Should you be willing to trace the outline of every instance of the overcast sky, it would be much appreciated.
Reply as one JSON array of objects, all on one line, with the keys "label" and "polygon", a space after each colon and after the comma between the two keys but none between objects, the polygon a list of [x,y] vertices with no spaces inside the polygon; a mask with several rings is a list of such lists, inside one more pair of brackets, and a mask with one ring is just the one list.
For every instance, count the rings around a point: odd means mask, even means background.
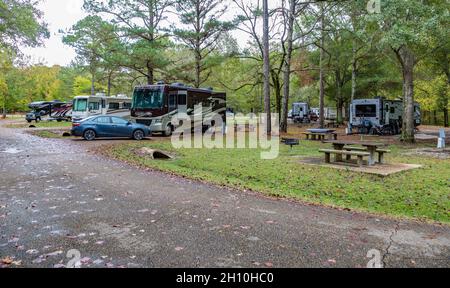
[{"label": "overcast sky", "polygon": [[[49,24],[49,29],[51,34],[50,38],[46,40],[44,46],[36,48],[24,48],[23,51],[26,55],[30,56],[32,63],[37,63],[41,62],[49,66],[56,65],[66,66],[74,59],[76,55],[73,49],[67,46],[62,43],[62,36],[59,32],[59,30],[67,30],[79,20],[88,15],[82,10],[83,0],[43,0],[39,5],[39,9],[44,12],[44,21]],[[233,32],[234,37],[238,40],[239,45],[245,45],[248,39],[248,38],[245,34],[238,32]],[[232,18],[233,14],[236,14],[236,10],[229,9],[229,11],[225,18]],[[279,0],[269,1],[272,5]]]},{"label": "overcast sky", "polygon": [[86,16],[82,9],[83,0],[44,0],[39,5],[39,9],[44,12],[44,19],[48,24],[51,35],[50,38],[45,41],[45,46],[37,48],[26,48],[22,51],[27,55],[31,56],[33,64],[34,63],[41,61],[50,66],[56,64],[64,66],[70,64],[76,55],[74,50],[62,43],[62,36],[57,32],[61,29],[65,30],[69,28],[79,20]]}]

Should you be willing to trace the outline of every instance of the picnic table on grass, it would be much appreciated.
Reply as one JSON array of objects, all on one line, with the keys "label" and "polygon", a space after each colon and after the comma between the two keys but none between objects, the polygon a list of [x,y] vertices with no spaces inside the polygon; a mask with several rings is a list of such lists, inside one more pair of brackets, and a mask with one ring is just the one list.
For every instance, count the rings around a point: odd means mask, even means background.
[{"label": "picnic table on grass", "polygon": [[337,137],[336,130],[326,129],[308,129],[307,132],[300,133],[306,136],[306,140],[310,140],[310,139],[314,141],[317,140],[324,140],[328,137],[329,140],[337,140]]},{"label": "picnic table on grass", "polygon": [[333,150],[323,149],[319,151],[326,154],[326,162],[329,163],[330,161],[330,154],[336,154],[336,162],[343,162],[342,156],[345,155],[347,156],[347,161],[351,160],[351,156],[358,156],[358,164],[362,167],[363,159],[364,157],[368,157],[368,165],[371,166],[375,165],[376,161],[376,153],[378,153],[378,162],[382,164],[384,163],[384,153],[390,153],[390,150],[382,149],[388,146],[387,144],[378,142],[362,141],[341,141],[334,140],[330,141],[323,141],[323,143],[328,143],[333,145]]}]

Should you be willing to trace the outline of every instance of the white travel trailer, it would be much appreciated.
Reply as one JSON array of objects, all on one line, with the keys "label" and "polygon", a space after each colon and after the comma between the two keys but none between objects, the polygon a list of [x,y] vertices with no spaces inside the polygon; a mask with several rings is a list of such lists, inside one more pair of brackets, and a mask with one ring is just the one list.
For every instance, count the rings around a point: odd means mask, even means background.
[{"label": "white travel trailer", "polygon": [[[374,99],[359,99],[353,101],[350,107],[350,127],[353,131],[354,128],[365,129],[366,133],[370,133],[372,127],[381,131],[381,134],[399,134],[402,125],[403,111],[403,102],[399,100],[389,100],[379,97]],[[420,105],[415,102],[414,115],[415,126],[421,125],[421,120]]]},{"label": "white travel trailer", "polygon": [[124,95],[112,96],[108,97],[103,94],[98,94],[94,96],[76,96],[73,101],[73,105],[72,120],[81,120],[92,116],[103,115],[109,115],[121,117],[130,117],[130,111],[132,103],[132,99]]},{"label": "white travel trailer", "polygon": [[[326,107],[324,109],[324,118],[327,120],[336,120],[337,118],[337,110],[336,108]],[[320,108],[313,108],[312,107],[311,112],[317,115],[318,117],[320,114]]]},{"label": "white travel trailer", "polygon": [[309,105],[306,103],[293,103],[292,106],[292,119],[293,117],[295,123],[309,122]]}]

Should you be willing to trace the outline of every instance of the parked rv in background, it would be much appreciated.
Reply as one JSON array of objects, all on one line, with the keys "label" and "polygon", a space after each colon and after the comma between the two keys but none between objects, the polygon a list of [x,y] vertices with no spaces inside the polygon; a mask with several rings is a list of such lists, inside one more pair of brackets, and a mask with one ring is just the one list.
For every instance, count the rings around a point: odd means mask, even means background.
[{"label": "parked rv in background", "polygon": [[[326,107],[324,109],[324,116],[325,120],[337,120],[337,110],[336,108]],[[315,114],[319,116],[320,114],[320,108],[312,108],[311,111]]]},{"label": "parked rv in background", "polygon": [[291,115],[290,115],[294,122],[295,123],[309,123],[313,121],[315,121],[314,122],[318,120],[318,114],[315,113],[311,110],[310,109],[308,104],[306,103],[293,103],[292,108],[294,108],[290,111]]},{"label": "parked rv in background", "polygon": [[[350,128],[354,133],[356,129],[360,133],[387,135],[396,135],[401,133],[403,113],[403,102],[398,100],[387,100],[380,97],[373,99],[359,99],[353,101],[350,107]],[[415,127],[421,125],[421,115],[419,103],[415,103],[414,114]]]},{"label": "parked rv in background", "polygon": [[170,136],[180,123],[172,123],[172,117],[178,113],[185,113],[188,115],[194,115],[194,106],[199,105],[203,106],[202,118],[207,119],[213,112],[222,116],[223,121],[226,121],[226,93],[222,92],[214,92],[212,88],[206,89],[193,88],[180,83],[176,83],[169,85],[160,82],[156,85],[139,86],[134,89],[133,100],[131,114],[132,118],[138,123],[144,124],[151,127],[152,132],[156,133],[161,132],[166,136]]},{"label": "parked rv in background", "polygon": [[94,96],[78,96],[74,98],[73,103],[72,119],[77,120],[85,119],[92,116],[104,115],[108,115],[120,117],[130,117],[130,111],[131,107],[132,99],[124,95],[112,96],[108,97],[103,94],[98,94]]},{"label": "parked rv in background", "polygon": [[33,110],[27,114],[26,117],[27,122],[31,123],[33,121],[39,122],[45,119],[50,120],[55,120],[59,122],[62,121],[70,121],[71,119],[72,107],[72,103],[62,102],[58,100],[48,101],[34,102],[29,104],[29,108]]}]

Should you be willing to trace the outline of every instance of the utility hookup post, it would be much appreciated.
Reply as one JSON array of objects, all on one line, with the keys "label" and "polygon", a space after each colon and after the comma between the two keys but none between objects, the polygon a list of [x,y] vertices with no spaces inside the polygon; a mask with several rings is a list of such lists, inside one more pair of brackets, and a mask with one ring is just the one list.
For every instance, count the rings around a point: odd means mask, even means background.
[{"label": "utility hookup post", "polygon": [[445,140],[446,138],[445,131],[444,129],[440,129],[439,133],[438,144],[437,148],[440,149],[445,149]]}]

